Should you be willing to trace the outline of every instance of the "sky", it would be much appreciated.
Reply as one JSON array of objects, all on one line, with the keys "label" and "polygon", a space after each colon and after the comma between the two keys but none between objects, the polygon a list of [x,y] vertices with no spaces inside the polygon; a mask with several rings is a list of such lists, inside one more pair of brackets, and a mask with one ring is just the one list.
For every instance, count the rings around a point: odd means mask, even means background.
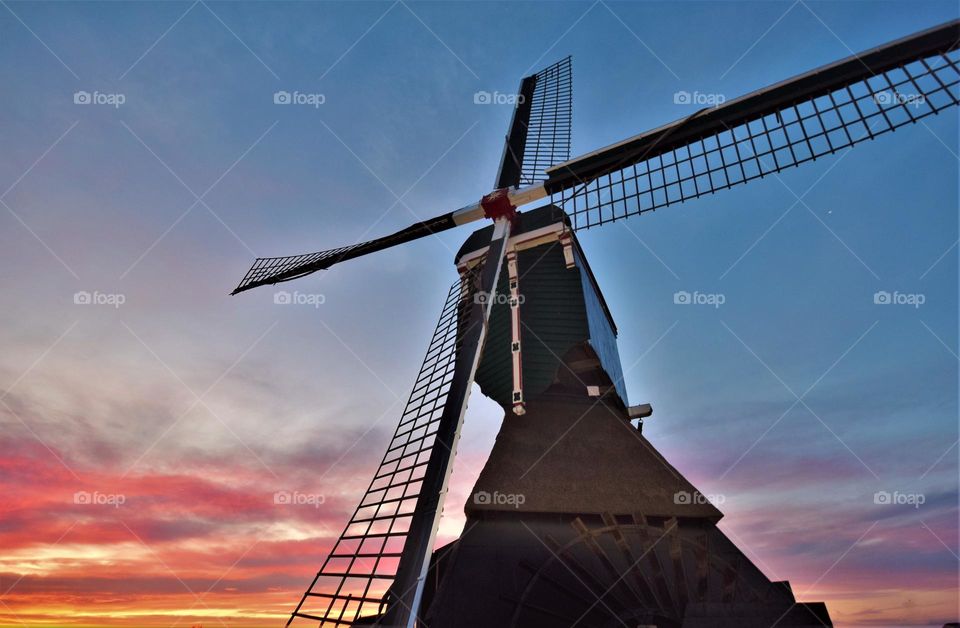
[{"label": "sky", "polygon": [[[511,107],[473,102],[478,91],[512,93],[522,76],[573,54],[573,154],[583,153],[692,113],[672,97],[680,90],[733,97],[957,16],[954,2],[237,2],[14,2],[0,1],[0,139],[0,491],[0,626],[274,626],[290,612],[360,497],[389,440],[455,271],[452,256],[470,230],[464,228],[351,262],[292,284],[310,303],[275,305],[271,288],[228,297],[254,257],[317,251],[373,237],[475,201],[492,186]],[[825,601],[839,626],[941,625],[958,619],[958,118],[955,110],[773,178],[578,234],[620,330],[619,345],[630,402],[654,404],[644,434],[701,492],[724,497],[720,527],[773,580],[790,580],[799,599]],[[464,522],[462,507],[503,419],[500,408],[477,392],[471,399],[439,541],[455,539]],[[674,304],[677,291],[724,295],[721,307]],[[322,497],[300,505],[274,504],[277,490]],[[875,304],[880,290],[912,297],[913,304]],[[304,104],[274,104],[277,91],[298,92]],[[876,504],[878,491],[911,503]]]}]

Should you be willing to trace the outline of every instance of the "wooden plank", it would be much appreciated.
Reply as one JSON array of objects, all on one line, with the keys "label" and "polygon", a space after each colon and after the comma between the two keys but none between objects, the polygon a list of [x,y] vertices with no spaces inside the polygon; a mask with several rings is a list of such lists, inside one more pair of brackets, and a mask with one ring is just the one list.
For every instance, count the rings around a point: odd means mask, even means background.
[{"label": "wooden plank", "polygon": [[648,556],[642,554],[639,558],[634,555],[630,543],[617,523],[615,517],[609,513],[602,513],[602,517],[605,524],[613,528],[611,533],[625,561],[631,566],[629,570],[639,599],[648,607],[655,608],[659,606],[655,593],[646,578],[642,566]]},{"label": "wooden plank", "polygon": [[689,598],[688,585],[683,563],[682,540],[680,535],[678,523],[676,518],[671,518],[665,523],[666,533],[669,537],[669,552],[673,566],[674,576],[674,589],[676,593],[676,598],[678,606],[681,611],[686,608]]}]

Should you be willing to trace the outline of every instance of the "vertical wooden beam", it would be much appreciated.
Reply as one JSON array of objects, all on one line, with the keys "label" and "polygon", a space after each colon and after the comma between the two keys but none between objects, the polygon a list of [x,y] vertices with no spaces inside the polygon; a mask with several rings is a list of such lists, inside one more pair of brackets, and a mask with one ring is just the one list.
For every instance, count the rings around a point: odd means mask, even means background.
[{"label": "vertical wooden beam", "polygon": [[644,604],[652,608],[656,608],[658,604],[652,588],[644,576],[644,571],[641,567],[648,557],[642,552],[640,557],[635,557],[629,542],[614,517],[611,513],[602,513],[602,518],[605,524],[612,529],[611,533],[624,559],[630,567],[629,569],[637,596]]},{"label": "vertical wooden beam", "polygon": [[670,538],[669,551],[673,566],[674,578],[674,587],[679,613],[682,615],[687,605],[689,597],[688,592],[688,585],[683,563],[682,542],[679,530],[679,526],[676,518],[672,518],[664,525]]},{"label": "vertical wooden beam", "polygon": [[659,599],[659,607],[663,609],[673,609],[679,616],[680,610],[674,602],[673,596],[664,576],[662,565],[656,550],[655,544],[658,539],[652,538],[650,532],[651,528],[645,515],[641,513],[637,513],[632,516],[640,531],[643,548],[643,552],[648,552],[651,576],[655,585],[655,590]]},{"label": "vertical wooden beam", "polygon": [[520,302],[518,264],[517,253],[514,249],[506,253],[509,284],[509,301],[511,316],[511,346],[513,385],[512,398],[513,413],[519,416],[525,414],[525,401],[523,395],[522,370],[522,355],[520,317]]},{"label": "vertical wooden beam", "polygon": [[704,529],[697,536],[695,548],[695,554],[697,566],[696,581],[696,599],[700,602],[706,601],[709,591],[709,556],[708,535]]}]

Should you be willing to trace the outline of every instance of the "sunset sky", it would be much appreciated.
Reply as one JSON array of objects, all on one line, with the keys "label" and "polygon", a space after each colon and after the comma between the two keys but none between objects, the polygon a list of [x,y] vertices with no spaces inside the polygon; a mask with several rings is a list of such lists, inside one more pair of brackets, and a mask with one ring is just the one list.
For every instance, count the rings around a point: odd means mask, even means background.
[{"label": "sunset sky", "polygon": [[[355,506],[385,449],[455,273],[452,261],[466,228],[342,265],[289,286],[315,298],[316,305],[275,305],[271,288],[228,297],[253,258],[328,249],[386,233],[477,200],[493,182],[511,107],[474,104],[477,91],[512,93],[521,77],[572,53],[574,80],[573,153],[580,154],[694,112],[672,97],[680,90],[733,97],[957,16],[956,2],[291,2],[2,2],[0,6],[0,252],[0,626],[278,626],[295,605]],[[619,347],[630,401],[655,406],[644,433],[703,493],[724,496],[722,528],[772,580],[790,580],[799,599],[825,601],[839,626],[939,625],[960,619],[958,568],[958,114],[953,110],[791,172],[579,235],[620,329]],[[439,541],[455,539],[463,523],[462,505],[493,443],[503,412],[479,393],[472,396]],[[722,307],[677,306],[672,295],[679,290],[725,295]],[[877,291],[923,296],[921,305],[876,305]],[[275,505],[277,490],[317,496],[323,504]],[[275,105],[280,90],[314,96],[315,105]],[[923,504],[875,504],[878,491],[906,496]]]}]

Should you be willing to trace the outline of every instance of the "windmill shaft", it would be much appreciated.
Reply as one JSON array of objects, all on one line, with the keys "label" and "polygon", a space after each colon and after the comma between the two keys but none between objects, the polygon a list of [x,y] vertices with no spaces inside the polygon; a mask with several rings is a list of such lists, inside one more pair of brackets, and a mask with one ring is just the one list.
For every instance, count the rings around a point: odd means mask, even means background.
[{"label": "windmill shaft", "polygon": [[[548,194],[545,186],[541,183],[527,186],[507,189],[507,196],[512,206],[519,207],[546,198]],[[458,226],[479,220],[485,217],[485,213],[481,203],[477,202],[466,206],[449,214],[456,226]]]},{"label": "windmill shaft", "polygon": [[481,276],[480,294],[487,297],[475,299],[468,319],[470,327],[465,331],[456,362],[453,380],[437,430],[435,445],[423,476],[420,497],[410,524],[410,531],[401,555],[397,574],[392,586],[386,614],[380,622],[380,626],[411,628],[415,626],[441,514],[470,391],[482,354],[488,328],[489,318],[511,228],[509,220],[501,219],[495,223],[494,233]]}]

